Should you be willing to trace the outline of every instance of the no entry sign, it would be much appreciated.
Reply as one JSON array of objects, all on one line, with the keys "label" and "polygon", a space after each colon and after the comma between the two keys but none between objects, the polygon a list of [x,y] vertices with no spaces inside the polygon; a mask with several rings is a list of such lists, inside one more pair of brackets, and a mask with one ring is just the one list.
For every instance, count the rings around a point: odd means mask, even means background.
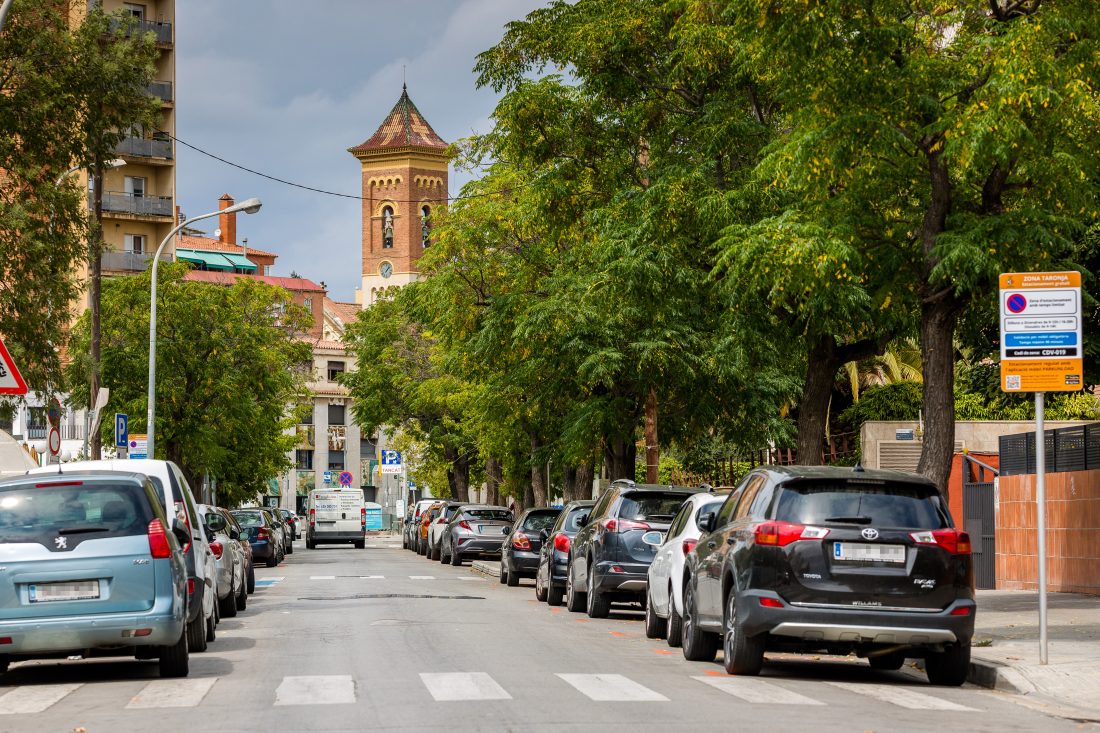
[{"label": "no entry sign", "polygon": [[1002,389],[1006,392],[1034,392],[1079,391],[1083,385],[1082,303],[1080,272],[1009,273],[1000,275],[1001,353],[1001,369]]}]

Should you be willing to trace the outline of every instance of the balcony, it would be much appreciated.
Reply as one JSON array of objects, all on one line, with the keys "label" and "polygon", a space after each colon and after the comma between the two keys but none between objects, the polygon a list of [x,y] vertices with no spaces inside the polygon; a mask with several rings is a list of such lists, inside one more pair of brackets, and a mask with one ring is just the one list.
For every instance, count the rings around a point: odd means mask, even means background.
[{"label": "balcony", "polygon": [[170,218],[174,217],[173,204],[173,199],[169,197],[105,191],[103,195],[103,211],[147,216],[166,217]]},{"label": "balcony", "polygon": [[[152,253],[125,251],[104,251],[101,256],[101,265],[104,272],[145,272],[152,257]],[[166,253],[161,253],[160,262],[169,263],[173,261],[173,255]]]},{"label": "balcony", "polygon": [[116,147],[116,151],[119,155],[150,158],[158,158],[170,160],[174,157],[171,140],[149,139],[132,137],[122,140]]},{"label": "balcony", "polygon": [[153,96],[160,98],[163,102],[173,102],[173,86],[171,82],[161,81],[154,81],[149,84],[147,88],[148,92]]},{"label": "balcony", "polygon": [[112,19],[110,25],[110,32],[113,33],[121,29],[128,38],[134,35],[153,32],[156,36],[157,45],[167,46],[173,44],[172,24],[167,22],[157,22],[134,18]]}]

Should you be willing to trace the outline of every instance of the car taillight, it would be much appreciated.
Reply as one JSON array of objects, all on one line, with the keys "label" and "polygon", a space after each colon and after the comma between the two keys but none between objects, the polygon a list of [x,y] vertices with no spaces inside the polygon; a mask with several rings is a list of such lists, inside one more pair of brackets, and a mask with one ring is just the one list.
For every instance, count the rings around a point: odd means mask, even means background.
[{"label": "car taillight", "polygon": [[257,541],[265,541],[269,539],[269,533],[267,529],[261,527],[257,528],[256,537]]},{"label": "car taillight", "polygon": [[193,595],[195,588],[195,578],[189,578],[187,582],[187,589],[188,595]]},{"label": "car taillight", "polygon": [[825,528],[782,522],[765,522],[756,526],[754,533],[755,544],[771,546],[785,546],[800,540],[819,540],[824,538],[828,535],[830,530]]},{"label": "car taillight", "polygon": [[436,520],[436,524],[446,524],[446,520],[445,517],[441,516]]},{"label": "car taillight", "polygon": [[784,604],[780,600],[772,598],[762,597],[759,601],[760,606],[764,607],[773,608],[782,608]]},{"label": "car taillight", "polygon": [[682,542],[682,550],[685,555],[689,554],[694,548],[698,544],[698,539],[684,539]]},{"label": "car taillight", "polygon": [[459,522],[459,526],[467,530],[472,530],[472,528],[470,524],[467,520],[463,520]]},{"label": "car taillight", "polygon": [[155,518],[149,522],[147,533],[150,551],[152,558],[157,559],[165,559],[171,557],[171,549],[166,530],[159,519]]},{"label": "car taillight", "polygon": [[602,521],[601,526],[606,530],[610,532],[623,532],[633,530],[650,530],[648,523],[621,519],[609,518]]},{"label": "car taillight", "polygon": [[224,550],[222,545],[219,541],[215,541],[210,543],[210,548],[216,559],[221,559]]},{"label": "car taillight", "polygon": [[309,522],[312,528],[315,526],[316,509],[309,509]]},{"label": "car taillight", "polygon": [[9,645],[13,644],[13,639],[9,636],[5,637],[0,637],[0,645]]},{"label": "car taillight", "polygon": [[972,551],[970,539],[968,533],[949,528],[937,530],[910,533],[910,537],[918,544],[931,545],[936,545],[941,547],[952,554],[969,555]]},{"label": "car taillight", "polygon": [[366,511],[365,507],[361,509],[361,523],[364,530],[365,530],[366,520]]},{"label": "car taillight", "polygon": [[971,613],[971,608],[968,606],[963,606],[953,609],[950,613],[951,616],[969,616]]},{"label": "car taillight", "polygon": [[567,535],[563,534],[556,534],[554,540],[554,546],[555,550],[564,553],[568,553],[570,549],[571,541]]},{"label": "car taillight", "polygon": [[512,545],[515,549],[526,550],[530,550],[531,548],[530,538],[524,532],[516,532],[512,538]]}]

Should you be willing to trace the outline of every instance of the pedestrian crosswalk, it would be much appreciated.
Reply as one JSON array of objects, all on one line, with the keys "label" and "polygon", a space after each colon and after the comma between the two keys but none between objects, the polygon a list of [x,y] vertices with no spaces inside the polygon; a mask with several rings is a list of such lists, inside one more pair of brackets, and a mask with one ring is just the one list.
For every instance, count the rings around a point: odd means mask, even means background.
[{"label": "pedestrian crosswalk", "polygon": [[[680,702],[690,703],[731,701],[756,706],[824,706],[866,708],[870,701],[906,710],[952,713],[981,712],[974,704],[982,699],[969,690],[947,690],[916,685],[739,677],[715,673],[705,676],[663,676],[639,681],[618,673],[547,673],[545,682],[534,686],[543,693],[557,685],[551,694],[564,703],[585,698],[598,703],[631,702],[661,704]],[[227,678],[194,676],[186,679],[158,679],[143,683],[125,681],[29,685],[0,688],[0,716],[31,715],[67,705],[79,707],[92,696],[102,701],[118,696],[118,706],[128,710],[199,707],[211,701]],[[307,706],[348,705],[360,703],[359,690],[370,688],[369,680],[358,680],[350,675],[299,675],[249,682],[255,689],[243,689],[238,678],[224,694],[266,698],[275,706]],[[510,679],[499,681],[484,671],[418,673],[400,687],[410,695],[410,704],[429,699],[441,703],[492,701],[521,704],[525,695],[531,695],[531,684],[509,690]],[[689,679],[703,684],[694,688]]]}]

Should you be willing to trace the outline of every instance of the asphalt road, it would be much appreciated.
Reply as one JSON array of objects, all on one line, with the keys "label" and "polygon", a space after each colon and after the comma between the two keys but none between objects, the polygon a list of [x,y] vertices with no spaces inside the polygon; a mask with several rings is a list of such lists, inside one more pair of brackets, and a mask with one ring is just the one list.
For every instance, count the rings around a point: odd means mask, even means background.
[{"label": "asphalt road", "polygon": [[398,541],[373,539],[365,550],[336,547],[306,551],[303,545],[277,569],[257,569],[258,588],[245,613],[223,621],[210,651],[192,656],[190,678],[159,681],[155,664],[128,660],[25,663],[13,666],[0,687],[0,732],[147,733],[249,731],[479,730],[494,731],[684,730],[945,731],[1078,731],[1082,726],[1018,705],[1011,696],[971,687],[936,689],[914,671],[875,673],[862,661],[772,658],[759,679],[726,677],[719,664],[689,663],[663,643],[645,639],[640,613],[615,610],[611,619],[599,621],[534,602],[532,584],[514,590],[462,568],[434,563],[401,549]]}]

